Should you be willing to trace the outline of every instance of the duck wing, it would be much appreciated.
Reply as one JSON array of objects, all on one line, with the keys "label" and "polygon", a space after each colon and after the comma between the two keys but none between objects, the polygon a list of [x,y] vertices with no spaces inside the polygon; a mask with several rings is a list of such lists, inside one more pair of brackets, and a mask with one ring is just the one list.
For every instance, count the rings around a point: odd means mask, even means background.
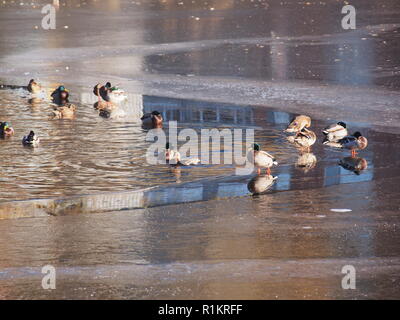
[{"label": "duck wing", "polygon": [[259,154],[261,154],[270,158],[274,161],[275,161],[275,160],[274,156],[273,156],[265,151],[259,151]]},{"label": "duck wing", "polygon": [[339,130],[341,130],[344,128],[341,125],[337,124],[333,124],[329,126],[324,129],[323,132],[325,134],[331,133]]},{"label": "duck wing", "polygon": [[141,120],[151,119],[152,118],[152,114],[151,113],[148,113],[144,114],[141,118]]}]

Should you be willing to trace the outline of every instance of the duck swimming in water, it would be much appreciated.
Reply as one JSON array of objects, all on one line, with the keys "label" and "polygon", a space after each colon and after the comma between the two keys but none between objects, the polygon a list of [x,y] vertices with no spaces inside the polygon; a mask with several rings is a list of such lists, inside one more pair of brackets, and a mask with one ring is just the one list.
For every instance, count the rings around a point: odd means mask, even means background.
[{"label": "duck swimming in water", "polygon": [[172,149],[170,143],[167,142],[165,148],[164,152],[160,153],[158,159],[161,163],[165,163],[173,165],[181,166],[185,166],[196,165],[201,161],[197,158],[181,159],[181,154],[177,151]]},{"label": "duck swimming in water", "polygon": [[62,105],[69,102],[68,100],[69,96],[69,93],[67,89],[62,85],[55,90],[51,93],[51,96],[53,100],[53,102],[59,105]]},{"label": "duck swimming in water", "polygon": [[291,122],[285,131],[286,132],[291,133],[295,133],[299,132],[303,130],[303,128],[309,128],[311,125],[311,119],[309,116],[303,115],[298,115],[300,116],[296,116]]},{"label": "duck swimming in water", "polygon": [[108,82],[104,85],[98,84],[94,87],[93,92],[95,95],[107,102],[111,102],[115,104],[118,104],[122,102],[127,99],[125,92],[121,89],[115,86],[112,86],[110,82]]},{"label": "duck swimming in water", "polygon": [[98,97],[98,101],[94,104],[94,108],[99,111],[99,115],[105,118],[109,118],[111,115],[112,111],[114,111],[117,107],[114,103],[106,99],[109,99],[105,92],[111,84],[108,82],[105,87],[100,85],[102,84],[97,84],[94,89],[94,94]]},{"label": "duck swimming in water", "polygon": [[340,121],[340,122],[331,125],[327,127],[323,130],[323,134],[326,136],[326,140],[331,141],[336,141],[341,139],[347,136],[348,135],[347,126],[345,123]]},{"label": "duck swimming in water", "polygon": [[27,87],[27,88],[29,92],[34,94],[39,93],[40,93],[42,89],[39,83],[37,82],[33,79],[31,79]]},{"label": "duck swimming in water", "polygon": [[368,145],[368,141],[361,133],[357,131],[352,135],[347,136],[335,142],[328,141],[324,142],[324,144],[329,146],[334,147],[351,150],[351,157],[355,157],[357,153],[356,151],[365,149]]},{"label": "duck swimming in water", "polygon": [[109,91],[111,87],[111,83],[109,82],[106,83],[106,84],[102,86],[101,84],[96,84],[98,85],[94,86],[93,93],[100,98],[100,97],[105,101],[109,101],[108,91]]},{"label": "duck swimming in water", "polygon": [[162,128],[163,120],[163,118],[160,112],[156,111],[152,111],[151,113],[147,113],[145,114],[141,117],[142,123],[142,124],[144,127],[153,128]]},{"label": "duck swimming in water", "polygon": [[248,153],[247,154],[247,158],[250,163],[254,163],[254,166],[258,168],[257,169],[258,174],[262,173],[261,172],[261,168],[266,168],[266,174],[271,176],[271,172],[270,168],[275,165],[275,166],[279,164],[278,163],[273,156],[266,152],[261,150],[259,144],[255,143],[254,145],[253,143],[253,148],[249,149]]},{"label": "duck swimming in water", "polygon": [[0,122],[0,137],[2,138],[12,136],[14,134],[14,130],[8,122]]},{"label": "duck swimming in water", "polygon": [[34,132],[35,131],[30,131],[29,135],[28,136],[24,136],[22,140],[22,144],[26,146],[30,146],[34,147],[38,146],[40,140]]}]

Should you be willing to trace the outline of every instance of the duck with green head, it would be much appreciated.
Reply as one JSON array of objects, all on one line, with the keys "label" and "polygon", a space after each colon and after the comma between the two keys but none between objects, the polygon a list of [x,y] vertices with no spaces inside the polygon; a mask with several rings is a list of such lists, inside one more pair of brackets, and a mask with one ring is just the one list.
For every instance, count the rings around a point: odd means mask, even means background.
[{"label": "duck with green head", "polygon": [[99,115],[103,117],[108,118],[110,117],[112,112],[116,109],[116,105],[113,102],[109,101],[109,99],[107,91],[110,89],[111,85],[108,81],[105,86],[101,86],[101,84],[97,84],[94,88],[94,94],[98,97],[98,101],[94,104],[94,108],[99,111]]},{"label": "duck with green head", "polygon": [[116,86],[112,86],[110,82],[108,82],[104,85],[98,84],[94,87],[93,92],[95,95],[107,102],[111,102],[115,104],[118,104],[122,102],[127,99],[127,97],[124,90]]},{"label": "duck with green head", "polygon": [[274,157],[268,153],[264,151],[262,151],[260,146],[258,143],[254,143],[252,148],[250,148],[247,154],[247,158],[250,163],[254,163],[254,166],[258,168],[257,169],[258,174],[262,173],[261,172],[261,168],[266,168],[266,174],[271,176],[271,172],[270,167],[278,165],[278,163]]},{"label": "duck with green head", "polygon": [[14,130],[11,126],[10,123],[6,122],[0,122],[0,137],[2,138],[12,136],[14,134]]},{"label": "duck with green head", "polygon": [[69,96],[69,93],[65,86],[62,85],[52,92],[51,96],[54,102],[57,104],[61,105],[69,102],[68,100]]}]

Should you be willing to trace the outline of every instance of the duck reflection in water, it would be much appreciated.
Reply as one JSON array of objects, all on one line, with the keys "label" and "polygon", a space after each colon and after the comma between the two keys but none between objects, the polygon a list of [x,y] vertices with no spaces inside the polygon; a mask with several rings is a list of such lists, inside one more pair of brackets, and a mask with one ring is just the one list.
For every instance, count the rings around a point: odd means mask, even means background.
[{"label": "duck reflection in water", "polygon": [[28,104],[29,104],[33,107],[37,107],[39,104],[43,102],[43,99],[37,97],[33,97],[29,99],[28,100]]},{"label": "duck reflection in water", "polygon": [[346,157],[342,159],[339,161],[339,165],[345,169],[353,172],[357,175],[360,175],[362,171],[366,170],[368,166],[368,163],[366,159],[358,157],[354,157],[350,156],[352,157]]},{"label": "duck reflection in water", "polygon": [[176,183],[180,183],[182,182],[181,177],[182,176],[181,167],[179,166],[170,166],[170,172],[174,175],[176,179]]},{"label": "duck reflection in water", "polygon": [[278,177],[277,176],[267,175],[258,175],[254,177],[248,182],[247,187],[250,193],[254,196],[259,195],[265,192],[269,189],[271,188],[275,181]]},{"label": "duck reflection in water", "polygon": [[316,166],[317,160],[316,156],[312,153],[307,152],[303,153],[300,153],[300,154],[295,165],[297,169],[298,168],[300,169],[305,173],[306,173],[313,169]]}]

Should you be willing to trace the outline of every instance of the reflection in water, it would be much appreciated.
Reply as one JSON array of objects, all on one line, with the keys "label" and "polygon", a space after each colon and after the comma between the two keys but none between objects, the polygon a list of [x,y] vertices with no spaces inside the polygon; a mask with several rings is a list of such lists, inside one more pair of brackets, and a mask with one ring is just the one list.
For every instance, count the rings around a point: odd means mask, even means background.
[{"label": "reflection in water", "polygon": [[[152,110],[160,110],[164,119],[178,121],[178,129],[193,128],[199,133],[202,127],[255,128],[255,140],[266,146],[280,164],[274,173],[280,178],[270,187],[271,192],[309,188],[317,188],[339,184],[372,180],[375,161],[381,166],[393,167],[395,163],[384,155],[389,153],[378,151],[386,145],[373,142],[377,139],[386,139],[390,141],[396,138],[365,129],[371,138],[371,146],[362,153],[366,161],[353,164],[357,171],[364,171],[362,175],[348,175],[348,171],[337,165],[338,153],[342,154],[342,150],[326,149],[320,142],[313,144],[313,153],[305,152],[299,153],[289,144],[283,131],[292,115],[284,112],[264,108],[136,95],[129,95],[127,103],[121,107],[127,115],[118,119],[100,120],[90,104],[97,98],[90,92],[77,95],[81,98],[75,121],[49,121],[45,115],[52,106],[43,100],[33,107],[27,101],[24,92],[3,90],[0,94],[5,107],[0,109],[1,118],[9,120],[18,129],[16,136],[0,142],[0,150],[2,155],[0,200],[4,201],[43,198],[66,198],[62,202],[69,202],[69,196],[81,198],[88,194],[142,190],[144,188],[160,186],[157,190],[146,191],[143,202],[148,206],[213,199],[220,197],[231,197],[247,195],[248,176],[235,176],[235,167],[230,164],[200,165],[191,167],[173,168],[164,165],[154,166],[146,163],[146,151],[152,141],[146,141],[147,130],[142,130],[140,116]],[[41,143],[37,150],[21,149],[20,136],[31,130],[37,132],[41,138]],[[312,127],[317,132],[321,132],[327,123],[315,121]],[[171,183],[180,183],[181,187],[162,188]],[[211,148],[213,153],[222,154],[223,150]],[[303,178],[306,172],[311,179],[306,183]],[[163,132],[168,136],[169,130],[168,126]],[[321,159],[317,167],[317,155]],[[10,109],[10,105],[20,107]],[[376,159],[375,153],[382,155]],[[192,185],[186,183],[200,181]],[[110,210],[109,206],[105,206],[104,210]],[[224,178],[214,180],[216,176]]]},{"label": "reflection in water", "polygon": [[339,165],[343,167],[345,169],[354,172],[357,176],[358,174],[359,176],[362,171],[367,169],[368,165],[368,163],[366,159],[358,157],[345,157],[339,161]]},{"label": "reflection in water", "polygon": [[301,169],[304,173],[307,173],[316,166],[317,160],[316,156],[312,153],[300,153],[300,154],[296,162],[296,167]]},{"label": "reflection in water", "polygon": [[267,175],[257,175],[250,180],[247,186],[249,191],[254,195],[258,195],[266,191],[273,185],[274,181],[278,178],[277,176]]},{"label": "reflection in water", "polygon": [[[26,97],[0,91],[0,119],[10,119],[17,130],[15,138],[0,141],[0,218],[36,216],[44,218],[0,221],[1,283],[0,297],[39,298],[51,294],[37,286],[43,261],[57,265],[57,290],[49,297],[120,298],[332,298],[365,298],[372,294],[398,297],[398,231],[398,194],[386,195],[398,185],[399,169],[397,146],[398,135],[388,135],[369,130],[370,147],[362,153],[368,165],[359,176],[337,165],[342,151],[324,149],[318,142],[313,145],[313,154],[319,158],[318,166],[310,153],[299,156],[281,133],[292,115],[264,108],[141,96],[129,97],[124,116],[117,119],[99,119],[92,106],[81,98],[76,121],[47,121],[44,115],[51,108],[45,101],[27,106]],[[11,45],[0,46],[2,55],[10,55],[36,46],[41,49],[38,53],[27,52],[29,64],[0,66],[12,74],[35,70],[59,76],[65,68],[65,56],[71,63],[63,75],[87,83],[87,76],[97,77],[104,72],[131,79],[145,72],[255,77],[262,79],[316,79],[353,84],[378,83],[398,87],[398,77],[395,73],[399,59],[396,39],[391,35],[385,45],[380,26],[376,37],[368,34],[375,31],[361,24],[356,32],[343,32],[337,22],[338,2],[313,2],[306,6],[301,0],[267,3],[256,1],[214,1],[204,2],[150,1],[82,1],[61,1],[58,22],[69,25],[69,29],[58,28],[42,37],[26,31],[23,19],[3,18],[9,11],[0,10],[0,39]],[[140,126],[141,114],[157,109],[167,120],[179,120],[179,128],[190,127],[256,128],[256,141],[268,146],[281,164],[276,173],[279,178],[267,188],[268,192],[256,198],[248,197],[249,179],[260,192],[269,182],[262,177],[236,176],[231,165],[202,166],[192,169],[148,166],[144,158],[146,132]],[[341,290],[338,275],[342,266],[354,262],[362,277],[372,269],[357,286],[357,293]],[[43,136],[43,144],[36,151],[22,148],[19,137],[34,125]],[[192,40],[192,48],[183,43],[180,51],[146,57],[146,50],[158,52],[146,44],[163,42],[167,46]],[[397,23],[396,0],[387,1],[389,14],[374,14],[377,23]],[[144,50],[122,57],[118,55],[118,49],[143,45]],[[273,98],[293,100],[294,94],[285,86]],[[354,212],[335,214],[328,210],[339,203]],[[366,13],[371,13],[370,1],[364,1],[359,8]],[[112,210],[112,214],[90,216],[79,214]],[[208,48],[205,39],[219,39],[214,47]],[[320,132],[326,123],[315,121],[315,132]],[[8,201],[43,197],[52,199],[28,201]],[[351,67],[351,75],[345,76],[344,62]],[[373,281],[390,283],[383,290]],[[358,65],[355,61],[365,50],[365,56]],[[32,63],[30,57],[42,59],[41,63]],[[183,207],[170,204],[196,202]],[[98,48],[106,40],[108,48]],[[71,215],[54,218],[46,215]],[[15,1],[12,6],[25,8]],[[375,223],[385,219],[385,226]],[[324,102],[332,99],[323,95]],[[275,36],[267,37],[273,29]]]}]

